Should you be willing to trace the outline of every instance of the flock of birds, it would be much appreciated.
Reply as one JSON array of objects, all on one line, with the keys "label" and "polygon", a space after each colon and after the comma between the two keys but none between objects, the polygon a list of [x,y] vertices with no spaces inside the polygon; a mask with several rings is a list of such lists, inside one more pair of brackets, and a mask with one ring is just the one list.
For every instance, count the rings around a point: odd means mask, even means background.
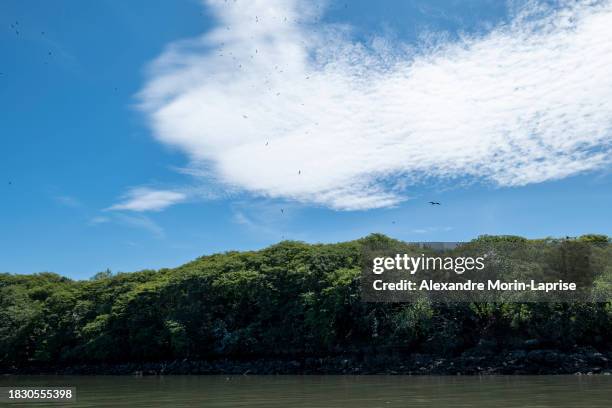
[{"label": "flock of birds", "polygon": [[[20,34],[19,27],[20,29],[19,21],[16,21],[10,25],[12,29],[18,37]],[[428,203],[433,206],[439,205],[440,207],[441,203],[440,202],[430,201]],[[224,43],[222,43],[220,51],[219,56],[223,56],[223,49]],[[280,71],[278,66],[275,66],[275,70],[282,73],[283,71],[281,68]],[[255,16],[255,22],[259,24],[259,16]],[[229,55],[235,60],[236,58],[230,51]],[[302,174],[301,168],[297,172],[298,176]],[[243,114],[243,119],[248,119],[248,115]],[[259,54],[259,50],[255,48],[255,54]],[[48,51],[48,56],[52,56],[52,51]],[[12,185],[14,183],[12,181],[8,181],[8,185]],[[281,214],[284,214],[284,208],[280,209]],[[265,146],[269,146],[269,141],[266,141]],[[226,29],[231,31],[231,27],[227,26]],[[41,35],[44,36],[45,32],[41,30]],[[242,64],[239,64],[238,68],[242,68]],[[308,79],[311,77],[308,75],[304,78]],[[277,92],[276,95],[279,96],[281,92]],[[348,4],[345,4],[345,8],[348,8]],[[287,22],[286,16],[283,21]],[[395,221],[392,221],[392,225],[396,223]],[[2,72],[0,75],[4,75]],[[115,92],[117,89],[115,87]],[[253,55],[250,57],[253,58]]]},{"label": "flock of birds", "polygon": [[[18,20],[14,21],[16,22],[10,24],[11,29],[13,30],[16,36],[20,36],[20,24]],[[45,31],[40,31],[41,36],[45,36]],[[10,179],[7,183],[9,185],[13,185],[13,183]],[[48,51],[48,56],[52,56],[52,51]],[[6,75],[2,72],[0,72],[0,77]]]},{"label": "flock of birds", "polygon": [[[21,28],[20,22],[17,19],[15,22],[10,24],[11,30],[13,30],[15,34],[18,38],[21,34],[20,28]],[[50,50],[48,50],[47,53],[48,57],[52,57],[54,53]],[[46,34],[45,31],[40,31],[40,34],[43,38]],[[4,76],[4,72],[0,72],[0,76]],[[46,65],[49,62],[45,62]]]},{"label": "flock of birds", "polygon": [[[218,51],[218,56],[222,57],[225,55],[223,47],[225,46],[225,43],[221,43],[221,46]],[[427,202],[433,206],[440,206],[441,204],[440,202],[432,201]],[[273,69],[281,73],[284,71],[277,66]],[[227,54],[234,60],[236,60],[236,56],[232,55],[231,51]],[[242,114],[243,119],[247,119],[250,117],[246,114]],[[259,23],[259,16],[255,16],[255,23]],[[242,70],[242,64],[237,62],[238,64],[238,68]],[[282,215],[285,212],[284,208],[279,209]],[[265,147],[269,146],[269,141],[265,141]],[[297,171],[298,176],[302,174],[301,169]],[[310,79],[310,75],[305,75],[306,80]],[[231,26],[226,26],[226,30],[231,30]],[[255,49],[255,54],[259,54],[259,49]],[[287,22],[286,16],[282,21]],[[279,96],[281,92],[276,92],[276,95]],[[266,80],[265,83],[268,84],[270,80]],[[249,57],[254,59],[254,54]],[[345,8],[349,8],[347,4],[345,4]],[[395,221],[392,221],[392,225],[396,223]],[[304,105],[302,102],[302,106]],[[269,89],[272,90],[272,88]],[[318,125],[318,123],[315,124]]]}]

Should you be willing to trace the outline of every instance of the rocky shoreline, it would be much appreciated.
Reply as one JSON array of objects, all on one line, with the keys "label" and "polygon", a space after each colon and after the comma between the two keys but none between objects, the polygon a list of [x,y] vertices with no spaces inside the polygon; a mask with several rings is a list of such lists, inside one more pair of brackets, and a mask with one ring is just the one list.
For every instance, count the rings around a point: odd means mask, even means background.
[{"label": "rocky shoreline", "polygon": [[601,352],[590,348],[574,350],[570,352],[552,349],[518,350],[499,352],[468,351],[456,357],[443,357],[425,354],[395,355],[338,356],[291,358],[265,358],[244,360],[221,359],[206,361],[194,361],[190,360],[137,363],[55,366],[8,367],[0,368],[0,374],[118,375],[278,375],[282,374],[303,375],[339,374],[350,375],[370,375],[374,374],[395,375],[565,375],[569,374],[584,375],[600,374],[612,376],[612,352]]}]

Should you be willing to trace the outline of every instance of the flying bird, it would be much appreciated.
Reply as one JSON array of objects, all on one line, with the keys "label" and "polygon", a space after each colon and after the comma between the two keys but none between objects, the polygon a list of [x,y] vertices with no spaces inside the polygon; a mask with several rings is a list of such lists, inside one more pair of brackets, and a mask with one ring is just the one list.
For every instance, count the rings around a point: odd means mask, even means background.
[{"label": "flying bird", "polygon": [[431,206],[436,205],[442,205],[438,202],[436,202],[430,201],[429,204],[433,205]]}]

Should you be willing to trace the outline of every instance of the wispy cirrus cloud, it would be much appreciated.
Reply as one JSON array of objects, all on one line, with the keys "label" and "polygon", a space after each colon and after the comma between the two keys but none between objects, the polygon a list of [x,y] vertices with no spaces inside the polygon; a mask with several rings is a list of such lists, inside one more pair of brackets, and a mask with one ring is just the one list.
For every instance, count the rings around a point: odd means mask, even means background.
[{"label": "wispy cirrus cloud", "polygon": [[89,225],[93,226],[107,223],[111,221],[111,219],[110,217],[100,216],[94,216],[88,221],[88,225]]},{"label": "wispy cirrus cloud", "polygon": [[160,211],[170,206],[184,201],[188,198],[187,194],[178,191],[154,189],[146,187],[138,187],[130,190],[124,196],[122,201],[109,207],[108,210],[118,210],[138,212],[155,211]]},{"label": "wispy cirrus cloud", "polygon": [[121,214],[117,214],[115,215],[117,222],[130,227],[141,229],[147,231],[155,237],[158,238],[162,238],[165,236],[165,232],[163,228],[150,218],[146,216],[139,214],[135,215]]},{"label": "wispy cirrus cloud", "polygon": [[87,224],[93,227],[111,223],[132,228],[140,229],[146,231],[156,238],[165,238],[165,232],[163,228],[152,219],[142,214],[134,214],[114,213],[110,216],[93,216]]},{"label": "wispy cirrus cloud", "polygon": [[418,234],[424,234],[442,232],[447,232],[452,230],[454,228],[446,226],[448,227],[429,227],[417,228],[410,230],[411,233]]},{"label": "wispy cirrus cloud", "polygon": [[[428,42],[415,46],[382,40],[365,45],[351,40],[345,27],[314,25],[318,13],[311,3],[289,0],[236,2],[206,1],[219,25],[200,37],[172,44],[151,66],[148,81],[140,94],[141,105],[159,142],[181,148],[195,165],[205,165],[207,180],[266,197],[284,198],[342,209],[362,209],[391,206],[403,200],[410,186],[426,180],[470,179],[502,186],[517,186],[548,181],[610,166],[612,134],[612,7],[609,1],[560,2],[554,10],[535,2],[515,16],[511,22],[485,33],[454,40]],[[137,191],[110,209],[139,211],[160,210],[184,199],[178,192]]]},{"label": "wispy cirrus cloud", "polygon": [[77,208],[82,207],[82,205],[81,201],[76,198],[72,196],[66,195],[56,195],[58,196],[54,196],[54,200],[59,204],[66,207]]}]

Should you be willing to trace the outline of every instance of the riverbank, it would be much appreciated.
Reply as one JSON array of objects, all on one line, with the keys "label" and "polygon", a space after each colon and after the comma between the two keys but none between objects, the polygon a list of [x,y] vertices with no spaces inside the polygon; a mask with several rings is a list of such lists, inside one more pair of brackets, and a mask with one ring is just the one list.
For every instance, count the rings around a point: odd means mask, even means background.
[{"label": "riverbank", "polygon": [[[394,252],[405,253],[411,245],[376,234],[348,243],[317,245],[285,241],[260,251],[223,253],[202,257],[177,268],[102,275],[90,280],[76,281],[50,273],[27,275],[0,274],[0,372],[90,374],[315,374],[572,374],[609,371],[612,348],[612,305],[608,303],[528,302],[446,302],[423,299],[413,302],[365,302],[362,287],[362,265],[367,248],[395,248]],[[518,237],[481,237],[468,244],[489,246],[495,243],[527,246],[532,258],[517,257],[520,271],[539,270],[541,245],[548,247],[551,269],[582,271],[589,276],[590,265],[557,263],[558,247],[570,254],[582,249],[591,239],[531,241]],[[593,247],[595,265],[612,265],[612,248],[602,236],[602,246]]]},{"label": "riverbank", "polygon": [[528,375],[597,374],[612,375],[612,352],[600,352],[593,349],[577,349],[571,352],[549,349],[538,350],[517,350],[502,352],[467,351],[459,356],[450,358],[424,354],[413,354],[403,357],[396,355],[316,357],[275,359],[265,358],[249,360],[220,359],[208,361],[193,361],[186,359],[181,360],[143,363],[104,364],[96,365],[89,364],[64,366],[37,365],[28,367],[0,369],[0,374],[118,375],[211,375],[215,374],[240,375],[273,375],[284,374],[303,375],[338,374],[365,375],[375,374],[398,375]]}]

